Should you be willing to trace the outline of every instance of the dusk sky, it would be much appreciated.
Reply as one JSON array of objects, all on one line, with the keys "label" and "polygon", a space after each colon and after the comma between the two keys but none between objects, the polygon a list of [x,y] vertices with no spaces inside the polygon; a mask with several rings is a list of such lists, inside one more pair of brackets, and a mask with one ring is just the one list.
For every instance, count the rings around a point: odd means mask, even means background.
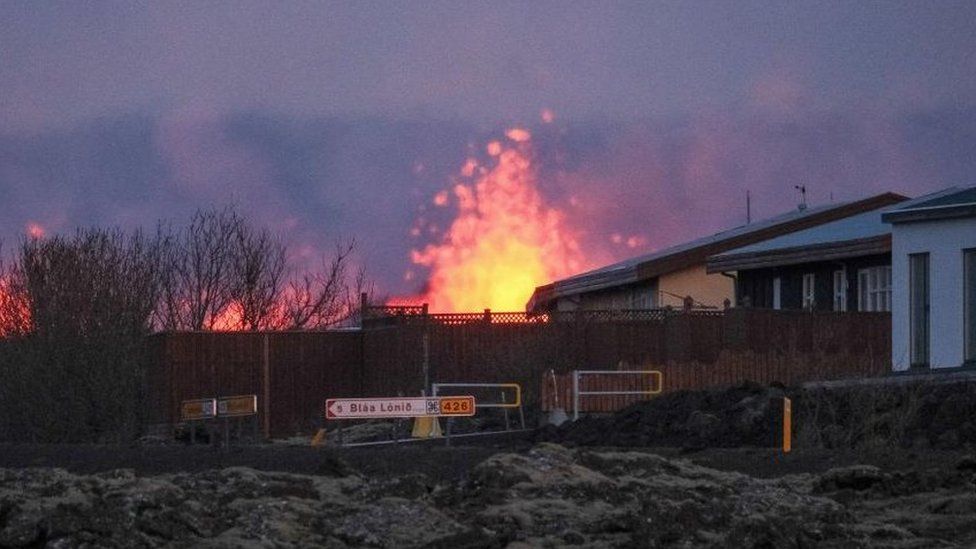
[{"label": "dusk sky", "polygon": [[[356,237],[365,263],[386,293],[415,293],[424,279],[423,269],[411,264],[410,250],[436,240],[453,215],[449,207],[431,213],[433,196],[451,185],[467,157],[482,155],[486,144],[516,125],[530,130],[540,192],[579,235],[582,252],[597,262],[624,258],[745,222],[745,190],[753,194],[754,218],[793,209],[798,199],[793,185],[806,185],[811,204],[892,191],[915,195],[954,185],[972,185],[976,166],[976,2],[677,2],[665,3],[253,2],[57,3],[0,1],[0,234],[9,247],[34,223],[48,233],[70,231],[81,225],[146,227],[161,219],[182,222],[198,207],[235,203],[258,223],[284,235],[298,257],[328,250],[336,237]],[[436,230],[411,235],[420,218]]]}]

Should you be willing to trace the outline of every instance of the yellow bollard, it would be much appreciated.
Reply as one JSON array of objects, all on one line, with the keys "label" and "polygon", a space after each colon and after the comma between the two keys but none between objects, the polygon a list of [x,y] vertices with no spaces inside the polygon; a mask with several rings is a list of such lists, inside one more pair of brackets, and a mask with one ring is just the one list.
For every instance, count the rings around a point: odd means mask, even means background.
[{"label": "yellow bollard", "polygon": [[323,445],[325,442],[325,436],[326,432],[324,428],[319,429],[312,439],[311,444],[312,447],[317,447]]},{"label": "yellow bollard", "polygon": [[416,417],[412,431],[412,438],[432,438],[442,436],[442,434],[438,418],[434,417]]},{"label": "yellow bollard", "polygon": [[792,446],[792,421],[791,400],[784,397],[783,407],[783,453],[790,453]]}]

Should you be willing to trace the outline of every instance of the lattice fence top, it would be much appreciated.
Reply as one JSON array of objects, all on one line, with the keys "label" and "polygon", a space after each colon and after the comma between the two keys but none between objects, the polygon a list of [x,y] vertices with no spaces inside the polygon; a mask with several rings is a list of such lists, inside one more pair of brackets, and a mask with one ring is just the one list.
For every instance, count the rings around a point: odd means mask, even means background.
[{"label": "lattice fence top", "polygon": [[541,324],[559,322],[632,322],[662,321],[666,318],[681,315],[715,317],[723,317],[726,311],[710,309],[695,309],[687,310],[667,308],[644,309],[560,311],[534,314],[523,312],[498,312],[487,310],[476,313],[441,313],[423,314],[426,310],[424,306],[392,307],[371,307],[366,317],[370,321],[417,322],[427,322],[440,325],[509,324]]}]

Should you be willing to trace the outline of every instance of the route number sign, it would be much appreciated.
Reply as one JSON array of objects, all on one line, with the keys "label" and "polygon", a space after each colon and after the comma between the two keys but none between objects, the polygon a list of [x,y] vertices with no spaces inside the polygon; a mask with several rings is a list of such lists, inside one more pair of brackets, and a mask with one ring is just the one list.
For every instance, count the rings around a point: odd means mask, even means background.
[{"label": "route number sign", "polygon": [[451,396],[449,397],[405,397],[383,398],[353,398],[327,399],[325,407],[325,419],[358,419],[457,416],[473,416],[476,410],[474,396]]},{"label": "route number sign", "polygon": [[475,408],[474,397],[467,396],[461,397],[440,397],[440,405],[441,415],[446,416],[467,416],[474,415]]}]

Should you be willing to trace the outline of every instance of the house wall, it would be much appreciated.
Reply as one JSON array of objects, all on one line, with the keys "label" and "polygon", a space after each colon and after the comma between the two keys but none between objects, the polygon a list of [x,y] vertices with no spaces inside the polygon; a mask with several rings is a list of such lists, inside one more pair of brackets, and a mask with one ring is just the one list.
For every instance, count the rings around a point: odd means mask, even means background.
[{"label": "house wall", "polygon": [[658,289],[661,295],[661,305],[671,305],[680,308],[683,296],[691,296],[698,303],[722,309],[725,298],[734,303],[735,295],[735,284],[732,278],[719,274],[707,274],[704,264],[659,276]]},{"label": "house wall", "polygon": [[976,218],[966,218],[894,224],[892,247],[893,266],[892,273],[893,296],[892,323],[892,357],[894,370],[906,370],[910,367],[909,268],[909,254],[930,253],[930,364],[932,368],[956,367],[962,365],[964,356],[963,275],[962,250],[976,247]]},{"label": "house wall", "polygon": [[891,265],[891,254],[879,254],[837,261],[815,262],[762,269],[745,270],[737,272],[737,304],[742,306],[747,297],[751,306],[758,308],[773,308],[773,279],[777,277],[781,278],[781,309],[802,309],[802,279],[804,274],[814,273],[815,277],[815,311],[833,311],[833,271],[846,269],[847,287],[847,311],[858,311],[858,270],[871,267]]},{"label": "house wall", "polygon": [[648,309],[660,306],[658,299],[658,280],[654,280],[582,294],[564,297],[557,300],[556,311],[595,310]]}]

